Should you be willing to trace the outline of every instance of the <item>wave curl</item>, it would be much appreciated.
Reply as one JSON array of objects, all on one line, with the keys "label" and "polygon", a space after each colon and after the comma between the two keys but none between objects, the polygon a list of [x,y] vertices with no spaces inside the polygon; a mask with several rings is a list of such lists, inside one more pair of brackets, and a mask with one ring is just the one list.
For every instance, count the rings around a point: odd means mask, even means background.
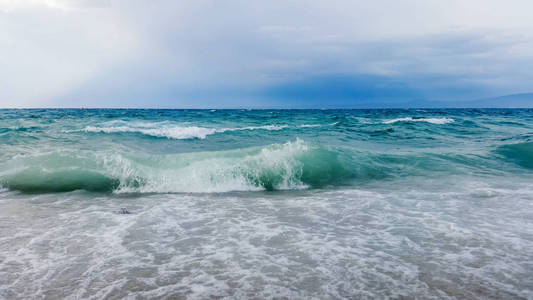
[{"label": "wave curl", "polygon": [[137,156],[115,153],[98,153],[93,155],[76,153],[53,153],[30,157],[23,157],[12,161],[6,168],[12,171],[0,173],[0,184],[9,189],[27,192],[62,192],[80,189],[99,192],[132,193],[206,193],[239,191],[303,189],[335,183],[349,176],[350,172],[343,163],[339,153],[319,146],[309,144],[298,138],[296,141],[262,147],[247,148],[228,151],[189,153],[185,154]]}]

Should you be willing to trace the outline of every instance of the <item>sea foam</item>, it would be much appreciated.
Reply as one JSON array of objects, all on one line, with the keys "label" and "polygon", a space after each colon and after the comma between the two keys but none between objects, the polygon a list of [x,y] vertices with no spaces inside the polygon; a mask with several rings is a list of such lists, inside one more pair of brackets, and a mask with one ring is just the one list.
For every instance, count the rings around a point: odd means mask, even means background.
[{"label": "sea foam", "polygon": [[204,139],[209,135],[219,133],[240,131],[257,130],[277,131],[289,127],[286,125],[274,125],[254,126],[250,126],[239,128],[210,128],[194,126],[180,126],[165,124],[155,124],[146,124],[140,125],[136,124],[117,126],[86,126],[84,129],[85,132],[108,133],[140,133],[146,135],[157,137],[165,137],[171,139],[194,139],[192,138]]},{"label": "sea foam", "polygon": [[170,126],[158,128],[144,128],[124,126],[108,127],[104,127],[86,126],[84,130],[87,132],[118,133],[128,132],[135,133],[139,133],[156,137],[164,137],[172,139],[189,139],[194,138],[205,139],[207,136],[215,133],[217,129],[206,128],[194,126]]},{"label": "sea foam", "polygon": [[448,118],[419,118],[406,117],[402,118],[398,118],[390,120],[383,121],[384,124],[390,124],[398,122],[425,122],[433,124],[440,124],[438,125],[446,124],[454,122],[454,119]]}]

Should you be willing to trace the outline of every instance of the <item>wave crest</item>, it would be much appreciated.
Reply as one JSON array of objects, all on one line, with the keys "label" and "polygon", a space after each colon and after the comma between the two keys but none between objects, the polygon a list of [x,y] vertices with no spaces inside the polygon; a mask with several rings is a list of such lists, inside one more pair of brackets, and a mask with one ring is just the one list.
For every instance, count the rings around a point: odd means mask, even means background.
[{"label": "wave crest", "polygon": [[385,124],[391,124],[399,122],[425,122],[433,124],[437,124],[439,125],[446,124],[454,122],[454,119],[448,118],[421,118],[403,117],[405,118],[400,118],[384,121],[382,122]]},{"label": "wave crest", "polygon": [[205,139],[207,135],[215,134],[216,130],[214,129],[204,128],[195,126],[191,126],[185,127],[176,126],[160,128],[137,128],[125,126],[109,127],[102,127],[88,126],[83,129],[87,132],[116,133],[126,133],[128,132],[139,133],[156,137],[164,137],[174,139],[189,139],[194,138]]},{"label": "wave crest", "polygon": [[165,124],[163,125],[159,124],[141,125],[130,124],[132,125],[112,126],[104,126],[100,127],[96,126],[87,126],[83,129],[86,132],[105,133],[140,133],[146,135],[157,137],[163,137],[171,139],[194,139],[192,138],[204,139],[209,135],[219,133],[252,130],[263,130],[274,131],[281,130],[288,127],[287,125],[275,125],[253,126],[238,128],[222,128],[218,129],[214,128],[209,128],[194,126],[178,126]]},{"label": "wave crest", "polygon": [[299,189],[324,185],[337,182],[349,174],[340,160],[338,153],[297,139],[296,141],[271,145],[261,148],[250,148],[227,151],[164,155],[134,156],[116,153],[100,153],[82,156],[72,153],[56,153],[14,160],[7,168],[13,172],[0,174],[0,184],[10,189],[28,192],[61,192],[81,189],[100,192],[133,193],[207,193],[237,191],[276,190]]}]

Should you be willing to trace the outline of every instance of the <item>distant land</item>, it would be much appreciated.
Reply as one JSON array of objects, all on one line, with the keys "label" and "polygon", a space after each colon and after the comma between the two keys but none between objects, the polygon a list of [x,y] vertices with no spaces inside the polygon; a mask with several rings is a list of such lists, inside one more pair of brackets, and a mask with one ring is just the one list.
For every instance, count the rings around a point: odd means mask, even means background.
[{"label": "distant land", "polygon": [[[483,98],[474,100],[452,101],[441,101],[423,100],[419,99],[415,100],[405,101],[397,100],[399,101],[390,102],[385,100],[379,101],[358,101],[356,105],[345,104],[338,107],[368,109],[377,108],[533,108],[533,93],[520,93],[495,97]],[[331,108],[326,106],[323,108]]]},{"label": "distant land", "polygon": [[533,108],[533,93],[521,93],[519,94],[514,94],[488,98],[484,98],[476,100],[463,101],[443,102],[428,102],[427,104],[433,107],[440,107],[447,108],[451,107],[462,108]]},{"label": "distant land", "polygon": [[[328,104],[324,104],[320,105],[311,98],[308,104],[304,98],[291,105],[276,103],[272,103],[264,105],[245,105],[241,106],[229,105],[225,106],[215,105],[210,105],[196,106],[188,104],[181,106],[173,106],[169,105],[153,107],[148,107],[132,106],[128,107],[112,106],[98,106],[92,107],[83,105],[68,107],[57,106],[45,107],[32,107],[36,109],[47,108],[79,108],[81,107],[89,109],[105,108],[116,109],[124,108],[131,109],[394,109],[417,108],[533,108],[533,93],[519,93],[494,97],[475,99],[477,100],[447,101],[426,100],[418,99],[405,101],[401,99],[390,100],[382,98],[374,99],[370,100],[366,99],[358,99],[348,98],[343,101],[337,102],[333,100]],[[5,108],[0,106],[0,110]]]}]

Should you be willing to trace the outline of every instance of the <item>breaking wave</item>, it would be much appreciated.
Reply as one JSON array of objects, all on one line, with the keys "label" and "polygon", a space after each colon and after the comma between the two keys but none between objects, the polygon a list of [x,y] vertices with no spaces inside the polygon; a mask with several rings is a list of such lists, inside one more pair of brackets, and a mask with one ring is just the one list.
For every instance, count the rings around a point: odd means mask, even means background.
[{"label": "breaking wave", "polygon": [[[57,151],[36,155],[21,155],[0,164],[0,187],[25,192],[63,192],[77,190],[84,190],[96,192],[132,193],[217,193],[234,191],[291,190],[346,185],[351,186],[370,181],[417,176],[435,176],[477,172],[485,172],[489,169],[501,172],[501,165],[495,157],[474,155],[422,153],[384,153],[341,148],[330,148],[297,139],[283,144],[272,144],[267,146],[244,148],[226,151],[198,152],[175,154],[155,154],[123,153],[112,150],[92,151]],[[497,156],[516,163],[526,168],[533,169],[533,142],[501,146],[495,151]]]},{"label": "breaking wave", "polygon": [[311,145],[298,138],[296,141],[262,147],[249,148],[227,151],[190,153],[184,154],[136,156],[114,153],[81,154],[77,153],[53,153],[36,156],[16,158],[3,167],[10,172],[0,173],[0,184],[9,189],[27,192],[62,192],[80,189],[99,192],[134,193],[206,193],[236,191],[275,190],[300,189],[334,184],[350,176],[350,172],[343,163],[340,153],[319,146]]}]

